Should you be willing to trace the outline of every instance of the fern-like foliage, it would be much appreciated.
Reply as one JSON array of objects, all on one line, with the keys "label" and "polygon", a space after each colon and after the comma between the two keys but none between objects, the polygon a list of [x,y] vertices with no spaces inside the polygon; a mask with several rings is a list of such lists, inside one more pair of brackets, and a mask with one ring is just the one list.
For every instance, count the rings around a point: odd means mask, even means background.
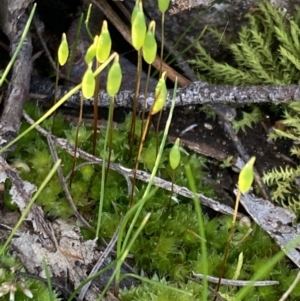
[{"label": "fern-like foliage", "polygon": [[300,176],[300,166],[296,168],[288,167],[284,167],[286,168],[281,167],[278,169],[274,168],[269,172],[264,174],[263,180],[271,189],[271,193],[272,199],[277,201],[284,207],[288,208],[292,210],[299,215],[300,209],[300,199],[298,183],[298,179]]},{"label": "fern-like foliage", "polygon": [[[300,177],[300,166],[294,167],[288,167],[277,169],[275,168],[269,172],[264,174],[263,181],[272,188],[271,193],[272,197],[275,201],[279,202],[285,207],[292,209],[298,215],[300,215],[300,181],[298,180]],[[300,108],[299,103],[295,102],[289,104],[288,108],[284,112],[283,119],[281,122],[285,128],[285,130],[273,129],[268,138],[275,140],[279,138],[289,139],[292,140],[294,145],[290,151],[293,156],[300,158],[300,150],[299,146],[300,140]]]},{"label": "fern-like foliage", "polygon": [[251,14],[247,15],[249,21],[249,25],[241,29],[236,43],[231,44],[223,38],[221,33],[213,29],[209,31],[226,47],[232,52],[235,62],[234,66],[215,61],[199,43],[197,46],[198,53],[195,60],[190,61],[195,65],[196,69],[202,71],[197,73],[200,79],[214,83],[223,83],[235,85],[244,85],[269,84],[284,85],[294,83],[299,83],[300,75],[300,68],[298,57],[298,53],[300,53],[300,31],[299,27],[300,21],[300,11],[297,9],[295,16],[293,20],[288,20],[269,3],[262,2],[258,6],[258,10]]},{"label": "fern-like foliage", "polygon": [[241,129],[244,133],[246,131],[246,127],[248,127],[252,128],[253,124],[257,123],[258,121],[262,119],[262,113],[259,109],[256,105],[250,113],[244,111],[243,114],[243,118],[239,120],[234,120],[233,123],[233,127],[236,132],[237,132]]},{"label": "fern-like foliage", "polygon": [[[237,41],[232,44],[223,38],[221,32],[211,28],[211,33],[233,54],[234,60],[232,65],[222,63],[213,59],[199,43],[197,47],[198,53],[196,60],[192,61],[199,73],[199,78],[212,83],[220,84],[245,85],[273,84],[277,85],[300,84],[300,9],[296,8],[294,18],[287,18],[278,11],[269,3],[258,4],[258,9],[248,15],[249,25],[241,29]],[[300,216],[300,185],[298,179],[300,175],[300,167],[282,167],[278,169],[275,168],[264,174],[263,180],[270,186],[273,200],[291,209]],[[270,139],[284,138],[293,140],[294,145],[291,149],[291,154],[300,158],[300,136],[300,102],[292,102],[285,106],[282,123],[285,128],[284,130],[274,129],[270,135]],[[243,129],[259,119],[258,109],[250,114],[244,112],[242,120],[234,122],[235,130]]]}]

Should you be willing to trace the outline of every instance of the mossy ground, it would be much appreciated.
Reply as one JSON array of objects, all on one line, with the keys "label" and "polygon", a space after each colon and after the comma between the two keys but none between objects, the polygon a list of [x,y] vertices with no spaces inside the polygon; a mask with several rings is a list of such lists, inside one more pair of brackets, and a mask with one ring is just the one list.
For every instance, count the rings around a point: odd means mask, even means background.
[{"label": "mossy ground", "polygon": [[[176,196],[176,202],[170,199],[170,193],[159,188],[155,195],[146,203],[140,216],[141,221],[148,211],[152,214],[142,233],[138,238],[130,252],[134,257],[135,267],[149,276],[179,288],[193,292],[193,297],[182,296],[178,293],[171,292],[151,284],[143,284],[139,287],[123,291],[120,296],[121,300],[200,300],[201,285],[186,280],[183,275],[190,275],[191,271],[201,273],[202,268],[200,246],[199,242],[197,217],[191,200]],[[244,263],[240,273],[239,279],[250,279],[279,249],[265,233],[253,224],[253,231],[242,243],[238,243],[247,231],[247,227],[239,226],[235,233],[232,245],[229,254],[225,277],[231,279],[235,273],[239,254],[244,253]],[[75,172],[70,190],[75,203],[80,213],[96,228],[99,196],[100,192],[101,170],[99,166],[86,165]],[[10,160],[19,160],[28,164],[31,172],[21,172],[22,178],[39,185],[50,169],[53,163],[46,140],[36,132],[32,132],[21,140],[16,149],[11,155]],[[105,187],[105,194],[100,237],[110,239],[120,222],[123,215],[127,212],[129,201],[126,180],[119,174],[110,170]],[[205,215],[204,219],[208,252],[208,269],[209,275],[218,276],[231,223],[231,217],[220,216],[210,219]],[[48,215],[59,218],[67,219],[73,214],[56,176],[49,183],[37,202]],[[281,278],[281,285],[273,287],[254,289],[252,294],[246,300],[269,300],[270,294],[276,299],[287,289],[296,273],[289,266],[285,260],[278,264],[268,276],[268,280]],[[205,158],[192,153],[188,154],[182,153],[182,159],[180,165],[175,171],[175,183],[184,186],[188,185],[183,166],[188,163],[192,166],[199,191],[210,197],[214,197],[212,188],[206,185],[201,185],[202,178],[206,176]],[[132,168],[135,162],[126,163],[128,152],[128,135],[130,122],[128,117],[124,124],[113,131],[113,161]],[[153,167],[153,150],[155,153],[155,136],[152,129],[143,151],[142,162],[140,168],[150,172]],[[55,124],[54,134],[66,138],[72,143],[76,129],[65,121],[62,116],[58,115]],[[166,146],[158,172],[159,176],[170,180],[173,174],[168,162],[170,147]],[[90,137],[92,132],[90,126],[83,126],[80,135],[80,147],[87,151],[91,151],[92,145]],[[69,154],[57,149],[59,157],[63,160],[63,170],[65,175],[71,171],[73,159]],[[138,181],[135,191],[135,199],[139,200],[147,185]],[[29,105],[25,108],[33,118],[37,119],[42,113],[38,108]],[[100,131],[96,154],[100,157],[103,148],[104,134]],[[238,289],[231,287],[223,287],[220,291],[233,297]],[[95,234],[94,230],[81,229],[86,238],[93,238]],[[51,122],[47,121],[41,125],[50,130]],[[293,297],[300,295],[300,291],[294,290]],[[25,130],[28,126],[24,121],[21,131]],[[140,127],[139,121],[136,128]],[[82,163],[79,159],[77,164]]]}]

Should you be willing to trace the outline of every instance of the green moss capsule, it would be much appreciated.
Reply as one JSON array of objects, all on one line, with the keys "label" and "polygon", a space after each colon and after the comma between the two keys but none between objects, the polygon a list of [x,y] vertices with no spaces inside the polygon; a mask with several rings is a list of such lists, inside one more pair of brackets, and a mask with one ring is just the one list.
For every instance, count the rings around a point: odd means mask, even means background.
[{"label": "green moss capsule", "polygon": [[257,157],[252,157],[245,165],[242,169],[239,175],[238,183],[238,187],[241,193],[244,193],[248,191],[252,185],[254,177],[254,173],[253,168],[256,158]]},{"label": "green moss capsule", "polygon": [[107,81],[107,92],[111,97],[115,96],[118,92],[120,88],[122,80],[122,72],[121,67],[119,61],[119,55],[117,55],[110,69],[109,69]]},{"label": "green moss capsule", "polygon": [[108,30],[107,22],[104,19],[102,26],[101,33],[98,39],[96,50],[96,57],[99,63],[103,63],[107,60],[109,56],[111,51],[111,47],[112,43],[110,34]]},{"label": "green moss capsule", "polygon": [[163,73],[156,87],[155,92],[155,101],[151,111],[151,115],[155,115],[156,114],[163,109],[167,96],[167,89],[165,80],[166,72],[163,72]]},{"label": "green moss capsule", "polygon": [[180,142],[180,138],[177,138],[172,148],[171,149],[169,157],[169,160],[171,168],[174,170],[179,166],[181,158],[181,155],[179,146]]},{"label": "green moss capsule", "polygon": [[91,68],[91,65],[88,65],[88,67],[83,77],[82,82],[82,92],[84,97],[86,98],[90,98],[93,96],[95,89],[95,78]]},{"label": "green moss capsule", "polygon": [[66,34],[64,33],[63,32],[62,39],[62,40],[59,46],[58,51],[58,60],[60,65],[63,66],[66,62],[68,58],[69,54],[69,50],[68,43],[66,38]]},{"label": "green moss capsule", "polygon": [[168,9],[170,2],[170,0],[158,0],[158,4],[159,10],[162,12],[160,13],[165,13]]},{"label": "green moss capsule", "polygon": [[155,38],[155,21],[151,21],[147,32],[145,38],[143,46],[143,55],[144,59],[148,64],[152,64],[155,59],[157,51],[157,44]]},{"label": "green moss capsule", "polygon": [[132,26],[131,30],[132,44],[135,49],[138,50],[143,46],[146,34],[147,29],[146,26],[146,22],[145,17],[142,6],[142,3],[140,2],[137,10],[134,17],[132,19]]},{"label": "green moss capsule", "polygon": [[96,55],[96,50],[98,38],[97,34],[94,38],[93,44],[91,45],[90,46],[87,51],[85,55],[85,62],[88,64],[92,63],[92,62]]}]

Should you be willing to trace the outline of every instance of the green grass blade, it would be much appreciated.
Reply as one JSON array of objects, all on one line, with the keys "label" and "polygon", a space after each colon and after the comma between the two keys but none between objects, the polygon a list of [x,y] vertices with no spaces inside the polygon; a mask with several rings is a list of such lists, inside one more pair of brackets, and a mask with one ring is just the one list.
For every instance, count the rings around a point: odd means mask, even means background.
[{"label": "green grass blade", "polygon": [[[103,210],[104,196],[105,186],[106,174],[105,169],[106,171],[106,163],[107,147],[109,136],[110,130],[110,121],[107,126],[106,131],[104,145],[104,149],[102,161],[102,165],[101,184],[100,197],[99,206],[98,217],[96,233],[96,238],[100,237],[99,236],[100,228],[101,224],[102,208]],[[109,115],[108,120],[111,120],[114,108],[114,103],[112,98],[111,100],[109,110]]]},{"label": "green grass blade", "polygon": [[197,216],[199,228],[199,233],[201,238],[200,242],[201,250],[202,266],[203,272],[202,272],[204,276],[202,281],[203,283],[202,297],[201,300],[207,300],[208,292],[208,283],[207,279],[208,269],[207,252],[205,236],[205,231],[203,218],[201,206],[198,198],[196,195],[197,191],[193,175],[191,170],[190,165],[186,165],[185,168],[187,178],[190,188],[193,193],[193,198],[195,209]]},{"label": "green grass blade", "polygon": [[23,44],[23,43],[28,32],[34,15],[36,8],[36,3],[34,4],[28,19],[26,23],[25,27],[20,40],[16,49],[12,57],[4,71],[0,79],[0,85],[1,87],[4,81],[5,81],[6,77],[11,69]]},{"label": "green grass blade", "polygon": [[[300,235],[297,236],[297,237],[287,244],[284,248],[284,249],[279,252],[269,260],[266,263],[263,267],[263,268],[258,271],[251,280],[252,283],[259,280],[264,278],[278,262],[284,258],[289,251],[299,245],[300,241]],[[252,287],[251,283],[250,285],[247,286],[242,288],[238,293],[235,299],[235,301],[239,301],[244,300],[245,297],[248,296],[250,291]]]}]

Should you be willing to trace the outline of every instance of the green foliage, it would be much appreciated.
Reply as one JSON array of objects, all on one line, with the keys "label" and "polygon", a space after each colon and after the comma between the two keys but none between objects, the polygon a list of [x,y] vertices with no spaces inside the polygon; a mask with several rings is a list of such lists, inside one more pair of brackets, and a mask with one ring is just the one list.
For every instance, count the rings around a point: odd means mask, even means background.
[{"label": "green foliage", "polygon": [[[201,80],[219,84],[246,85],[277,84],[277,85],[286,84],[299,83],[300,73],[298,55],[300,47],[299,40],[300,31],[299,27],[300,15],[300,10],[296,11],[295,16],[293,20],[289,20],[283,17],[281,13],[274,8],[271,4],[263,2],[258,5],[258,10],[248,14],[249,26],[243,27],[239,34],[238,39],[234,44],[224,39],[223,34],[214,29],[210,29],[213,36],[222,43],[227,50],[232,53],[234,62],[230,65],[213,59],[199,43],[197,47],[198,53],[196,59],[191,61],[195,66],[197,70],[201,70],[198,75]],[[245,127],[257,122],[260,118],[260,111],[256,106],[250,114],[243,111],[243,118],[239,121],[234,121],[233,125],[236,130],[242,129],[244,131]]]},{"label": "green foliage", "polygon": [[[283,206],[292,210],[299,216],[300,214],[300,196],[299,198],[300,188],[299,183],[300,169],[299,165],[295,167],[287,166],[286,167],[274,168],[270,171],[264,174],[263,181],[272,188],[271,193],[273,200],[279,203]],[[300,108],[299,103],[295,102],[289,104],[289,107],[284,112],[283,119],[281,122],[285,128],[285,130],[281,130],[274,128],[269,137],[274,140],[279,139],[277,138],[289,139],[294,142],[290,150],[291,154],[292,155],[299,159],[300,157],[300,149],[298,145],[300,137],[300,127],[299,123],[300,119]]]},{"label": "green foliage", "polygon": [[[186,283],[182,275],[190,275],[191,271],[201,272],[202,265],[199,244],[201,238],[198,234],[198,224],[197,217],[191,201],[176,195],[177,203],[172,200],[170,205],[170,193],[160,188],[151,200],[146,203],[142,211],[137,224],[151,211],[151,217],[130,251],[134,255],[136,266],[151,275],[156,273],[161,278],[167,276],[168,284],[193,291],[193,297],[183,296],[178,297],[175,292],[168,292],[149,284],[121,293],[124,300],[134,300],[137,292],[147,300],[151,292],[154,300],[162,300],[163,296],[171,300],[185,300],[199,300],[199,291],[202,287],[192,282]],[[236,269],[238,254],[244,252],[244,264],[241,269],[240,279],[249,279],[255,272],[259,258],[265,260],[276,253],[278,249],[267,235],[258,228],[240,244],[237,244],[246,231],[238,227],[234,234],[233,241],[235,248],[231,248],[228,259],[228,269],[226,277],[232,278]],[[94,213],[98,211],[98,203],[100,191],[101,167],[91,164],[82,166],[75,172],[70,192],[79,211],[95,228],[97,217]],[[123,176],[111,170],[106,181],[100,236],[107,239],[112,237],[122,218],[128,209],[128,198],[127,183]],[[45,139],[34,133],[21,140],[17,148],[16,156],[30,166],[31,173],[22,172],[22,176],[32,182],[40,179],[53,164]],[[224,249],[231,224],[231,217],[222,217],[211,220],[205,217],[204,220],[209,258],[208,270],[209,274],[217,276],[221,265]],[[38,204],[43,206],[44,210],[51,215],[66,218],[73,214],[71,209],[63,194],[62,189],[57,177],[53,177],[38,200]],[[206,174],[205,158],[194,154],[188,154],[182,151],[180,163],[176,169],[175,183],[180,185],[187,186],[184,165],[190,165],[199,189],[208,196],[213,196],[213,189],[200,183]],[[126,166],[132,167],[134,162],[125,163],[129,148],[127,138],[130,127],[130,115],[123,125],[113,130],[113,140],[114,160]],[[168,161],[170,148],[165,148],[158,172],[159,176],[167,179],[171,179],[173,171]],[[151,130],[147,139],[139,168],[151,167],[146,154],[155,148],[155,131]],[[72,157],[59,149],[58,154],[64,163],[62,172],[66,175],[71,169],[72,163]],[[62,120],[55,124],[61,124],[65,130],[57,129],[59,133],[73,141],[72,135],[73,127]],[[89,137],[90,129],[86,126],[81,145],[86,151],[90,151],[92,147]],[[138,200],[144,193],[146,184],[137,182],[135,195]],[[104,132],[100,130],[96,151],[100,157],[103,144]],[[38,110],[28,107],[28,111],[36,118],[41,114]],[[82,231],[87,238],[93,236],[93,230],[86,230]],[[282,292],[281,288],[274,288],[273,293],[279,296]],[[234,296],[237,290],[229,291],[230,296]],[[137,127],[141,127],[141,121],[137,120]],[[26,130],[25,122],[21,129]],[[35,147],[28,147],[28,145],[38,145]],[[136,130],[138,136],[141,130]],[[259,292],[255,290],[256,295],[259,296]],[[291,275],[286,271],[286,275]]]},{"label": "green foliage", "polygon": [[[215,61],[200,44],[197,48],[199,53],[193,62],[201,71],[200,78],[207,81],[237,85],[246,85],[274,84],[278,85],[299,84],[300,72],[300,62],[298,58],[300,49],[300,10],[296,9],[294,19],[287,19],[269,3],[259,3],[258,10],[248,15],[249,27],[242,28],[237,42],[231,44],[227,41],[221,38],[221,33],[213,29],[210,30],[216,38],[221,40],[224,45],[234,56],[234,63],[230,65]],[[266,184],[270,186],[273,200],[292,210],[299,216],[300,211],[299,183],[300,167],[273,168],[262,177]],[[274,129],[270,135],[271,139],[285,138],[294,141],[294,145],[291,149],[291,154],[300,159],[300,150],[298,146],[300,134],[300,102],[292,102],[284,107],[284,113],[282,123],[285,127],[285,130]],[[261,112],[256,106],[250,113],[244,112],[241,120],[233,122],[233,126],[237,131],[241,129],[245,132],[245,126],[249,126],[261,119]]]},{"label": "green foliage", "polygon": [[140,287],[133,287],[129,289],[125,289],[121,291],[120,296],[120,301],[150,301],[148,300],[155,301],[172,301],[176,300],[187,301],[193,301],[200,300],[199,297],[201,293],[201,286],[197,284],[190,281],[188,283],[179,285],[175,283],[171,283],[164,278],[160,279],[157,275],[154,275],[151,280],[157,281],[166,285],[175,287],[192,293],[192,296],[178,292],[172,291],[164,287],[162,287],[156,284],[143,283]]},{"label": "green foliage", "polygon": [[230,65],[215,61],[199,43],[197,47],[198,51],[197,58],[191,62],[202,72],[198,75],[202,80],[218,83],[224,83],[236,85],[284,84],[299,83],[299,63],[297,59],[300,48],[299,39],[300,32],[299,27],[300,13],[297,9],[294,19],[290,21],[285,18],[269,3],[262,2],[258,6],[258,10],[248,14],[249,26],[243,27],[239,34],[238,41],[231,44],[223,38],[221,33],[211,29],[212,34],[234,55],[234,64]]},{"label": "green foliage", "polygon": [[253,124],[257,123],[258,121],[262,119],[262,113],[259,108],[255,106],[250,113],[249,113],[245,111],[242,112],[243,116],[242,119],[233,121],[233,127],[237,133],[240,129],[244,132],[246,132],[246,127],[248,127],[252,128]]}]

